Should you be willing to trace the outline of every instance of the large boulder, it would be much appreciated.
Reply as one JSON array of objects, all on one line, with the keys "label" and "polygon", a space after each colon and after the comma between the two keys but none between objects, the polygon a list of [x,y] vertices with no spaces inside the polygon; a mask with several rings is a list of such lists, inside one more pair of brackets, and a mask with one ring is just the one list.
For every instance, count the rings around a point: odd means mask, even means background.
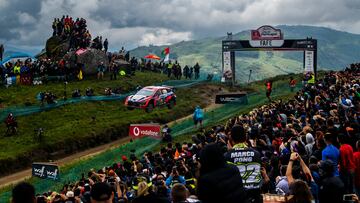
[{"label": "large boulder", "polygon": [[89,48],[84,51],[84,52],[80,54],[75,54],[77,53],[73,51],[66,54],[64,58],[67,61],[73,66],[77,63],[85,64],[84,65],[84,71],[83,69],[84,74],[96,74],[97,72],[97,68],[100,63],[103,62],[104,66],[108,67],[109,65],[109,61],[108,57],[105,52],[97,49]]},{"label": "large boulder", "polygon": [[70,47],[70,42],[68,39],[64,40],[61,38],[57,36],[52,36],[54,37],[50,37],[46,42],[46,48],[45,46],[46,52],[46,56],[49,57],[57,59],[59,59],[61,58],[66,54]]}]

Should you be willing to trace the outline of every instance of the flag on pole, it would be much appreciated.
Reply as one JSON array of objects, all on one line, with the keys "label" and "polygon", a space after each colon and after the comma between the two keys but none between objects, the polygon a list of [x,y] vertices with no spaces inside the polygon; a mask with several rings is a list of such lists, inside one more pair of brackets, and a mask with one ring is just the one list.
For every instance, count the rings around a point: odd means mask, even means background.
[{"label": "flag on pole", "polygon": [[167,47],[162,51],[162,55],[164,58],[164,62],[170,61],[169,60],[170,49],[171,48]]}]

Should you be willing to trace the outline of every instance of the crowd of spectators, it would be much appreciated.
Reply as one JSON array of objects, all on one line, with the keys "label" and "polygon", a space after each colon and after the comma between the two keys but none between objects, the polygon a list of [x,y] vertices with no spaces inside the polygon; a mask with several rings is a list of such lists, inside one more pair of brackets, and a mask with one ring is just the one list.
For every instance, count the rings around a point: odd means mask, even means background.
[{"label": "crowd of spectators", "polygon": [[81,48],[85,48],[89,47],[105,51],[106,54],[109,44],[107,38],[103,43],[102,36],[97,36],[92,41],[92,37],[87,27],[86,20],[83,18],[78,18],[74,21],[72,17],[65,15],[61,19],[55,18],[52,25],[53,32],[53,36],[57,36],[64,40],[69,40],[70,43],[69,50],[76,50]]},{"label": "crowd of spectators", "polygon": [[69,49],[72,50],[76,50],[80,48],[85,48],[90,47],[101,50],[105,49],[104,50],[106,53],[108,49],[108,42],[107,38],[103,43],[101,36],[97,36],[92,41],[92,37],[87,27],[87,21],[83,18],[78,18],[75,20],[67,15],[63,15],[61,19],[55,18],[52,25],[53,31],[53,36],[57,36],[64,40],[69,40],[70,44]]},{"label": "crowd of spectators", "polygon": [[182,68],[182,66],[176,61],[174,62],[170,61],[167,63],[148,60],[148,61],[142,59],[140,62],[134,57],[133,56],[130,60],[130,62],[131,66],[140,71],[150,71],[155,72],[162,73],[166,75],[170,78],[178,79],[179,80],[183,78],[188,79],[199,79],[200,75],[200,66],[197,62],[193,67],[186,65]]},{"label": "crowd of spectators", "polygon": [[52,25],[53,31],[53,36],[57,36],[62,38],[63,40],[68,39],[70,39],[70,49],[75,48],[73,49],[82,48],[86,48],[90,46],[91,40],[92,38],[87,26],[86,20],[82,18],[78,18],[74,21],[72,17],[67,16],[63,16],[60,20],[59,18],[55,18]]},{"label": "crowd of spectators", "polygon": [[343,202],[344,198],[357,202],[360,189],[360,134],[359,121],[360,99],[360,64],[353,64],[341,72],[329,72],[314,84],[306,84],[293,99],[286,102],[279,100],[254,109],[247,114],[240,115],[231,119],[224,125],[215,126],[210,129],[201,131],[192,137],[192,143],[169,143],[157,153],[148,151],[140,157],[135,156],[135,150],[131,151],[130,157],[122,156],[122,161],[98,170],[92,169],[87,175],[83,174],[76,183],[64,185],[60,192],[50,192],[36,195],[31,185],[21,183],[13,189],[14,203],[28,202],[21,198],[27,197],[38,202],[82,202],[86,203],[107,202],[216,202],[262,202],[262,194],[269,193],[286,196],[287,202],[295,203],[314,203]]},{"label": "crowd of spectators", "polygon": [[4,67],[0,67],[0,78],[2,82],[6,85],[11,78],[15,77],[17,81],[16,82],[17,84],[28,85],[34,84],[34,78],[40,78],[44,82],[46,82],[46,76],[56,76],[60,80],[64,81],[67,80],[67,81],[76,79],[76,77],[82,65],[80,64],[77,65],[76,68],[70,68],[70,65],[63,59],[57,60],[53,60],[45,58],[34,61],[30,58],[24,61],[19,60],[15,62],[9,62],[4,65]]}]

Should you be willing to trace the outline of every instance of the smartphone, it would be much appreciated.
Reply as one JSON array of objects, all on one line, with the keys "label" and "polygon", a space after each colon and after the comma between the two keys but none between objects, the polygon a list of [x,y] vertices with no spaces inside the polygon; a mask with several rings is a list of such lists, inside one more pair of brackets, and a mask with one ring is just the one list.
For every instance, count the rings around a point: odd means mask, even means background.
[{"label": "smartphone", "polygon": [[347,194],[343,196],[343,201],[352,201],[353,199],[353,195],[351,194]]}]

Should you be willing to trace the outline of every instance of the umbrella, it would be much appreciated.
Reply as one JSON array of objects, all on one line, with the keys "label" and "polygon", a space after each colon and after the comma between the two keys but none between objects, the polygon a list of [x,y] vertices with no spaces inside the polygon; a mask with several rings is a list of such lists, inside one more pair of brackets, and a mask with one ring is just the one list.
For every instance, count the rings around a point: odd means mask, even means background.
[{"label": "umbrella", "polygon": [[158,60],[162,59],[160,57],[154,54],[148,54],[150,55],[146,55],[144,58]]}]

